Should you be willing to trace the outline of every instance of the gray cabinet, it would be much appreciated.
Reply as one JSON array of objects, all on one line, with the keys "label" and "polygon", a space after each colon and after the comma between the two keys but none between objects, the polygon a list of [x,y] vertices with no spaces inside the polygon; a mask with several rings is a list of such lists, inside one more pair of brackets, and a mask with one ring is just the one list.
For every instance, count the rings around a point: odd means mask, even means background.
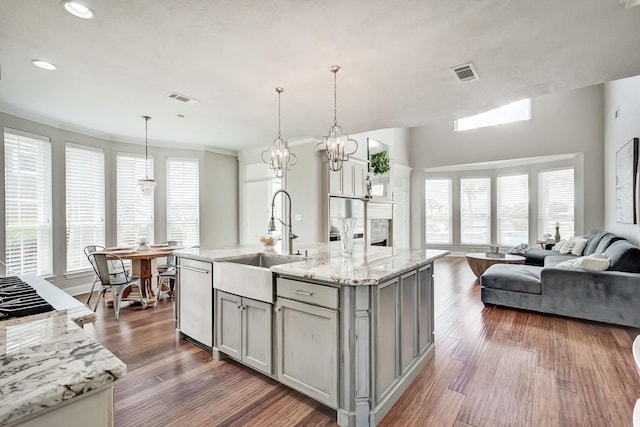
[{"label": "gray cabinet", "polygon": [[272,308],[271,304],[242,297],[217,290],[216,296],[217,305],[216,330],[216,345],[218,351],[237,359],[258,370],[268,374],[273,373],[272,364]]},{"label": "gray cabinet", "polygon": [[433,301],[433,266],[429,265],[418,269],[418,329],[419,333],[418,342],[418,349],[419,353],[423,353],[429,346],[434,343],[434,324]]},{"label": "gray cabinet", "polygon": [[212,263],[184,258],[179,258],[177,262],[178,274],[177,288],[178,328],[181,333],[202,344],[207,347],[211,348],[213,344],[213,296]]},{"label": "gray cabinet", "polygon": [[[276,315],[277,366],[276,373],[278,381],[295,389],[333,408],[338,408],[338,310],[313,304],[316,303],[332,305],[337,300],[338,289],[285,279],[278,279],[278,296],[275,307]],[[297,301],[283,297],[282,293],[294,298],[298,294],[305,302]],[[335,291],[335,299],[329,294]]]}]

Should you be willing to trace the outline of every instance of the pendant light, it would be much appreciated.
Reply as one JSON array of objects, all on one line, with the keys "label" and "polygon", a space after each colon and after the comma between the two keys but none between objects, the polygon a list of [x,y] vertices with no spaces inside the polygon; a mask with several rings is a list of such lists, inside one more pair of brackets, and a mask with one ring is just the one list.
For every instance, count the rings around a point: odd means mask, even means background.
[{"label": "pendant light", "polygon": [[157,185],[155,180],[149,178],[148,163],[148,121],[152,118],[149,116],[142,116],[145,120],[145,162],[146,178],[144,179],[138,180],[138,185],[142,193],[146,195],[149,195],[153,193],[156,186]]},{"label": "pendant light", "polygon": [[357,151],[358,145],[356,141],[348,138],[348,134],[345,134],[342,128],[337,124],[337,73],[342,67],[335,65],[328,70],[334,74],[334,121],[332,126],[330,127],[328,136],[324,137],[323,142],[316,144],[315,149],[316,155],[322,157],[324,162],[327,162],[330,170],[336,172],[341,170],[343,162],[349,160],[349,156],[354,154]]},{"label": "pendant light", "polygon": [[278,133],[276,138],[271,146],[261,154],[262,161],[268,165],[274,172],[275,177],[282,178],[290,168],[297,163],[297,158],[294,154],[290,152],[287,141],[281,137],[281,122],[280,124],[281,112],[280,103],[281,93],[285,90],[281,87],[276,87],[275,89],[278,94]]}]

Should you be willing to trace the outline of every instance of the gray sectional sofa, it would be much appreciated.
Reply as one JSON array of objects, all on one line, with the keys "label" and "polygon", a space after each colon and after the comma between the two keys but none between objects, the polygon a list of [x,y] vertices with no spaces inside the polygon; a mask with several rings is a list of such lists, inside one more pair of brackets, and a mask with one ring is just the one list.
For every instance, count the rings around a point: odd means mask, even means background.
[{"label": "gray sectional sofa", "polygon": [[587,243],[581,255],[603,254],[609,259],[609,268],[604,271],[592,271],[568,268],[558,265],[563,261],[578,257],[578,255],[562,254],[552,250],[533,249],[524,254],[526,260],[524,265],[498,264],[491,266],[481,277],[481,299],[485,305],[495,305],[529,310],[640,328],[640,249],[622,237],[606,232],[593,230],[587,237]]}]

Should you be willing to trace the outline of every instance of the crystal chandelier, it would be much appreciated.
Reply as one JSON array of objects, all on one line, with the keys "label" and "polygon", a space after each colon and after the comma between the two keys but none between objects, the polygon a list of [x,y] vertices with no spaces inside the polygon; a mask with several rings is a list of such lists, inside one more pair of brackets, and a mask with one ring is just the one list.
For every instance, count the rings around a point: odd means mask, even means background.
[{"label": "crystal chandelier", "polygon": [[149,116],[142,116],[145,120],[145,160],[146,178],[144,179],[138,180],[138,186],[143,194],[148,195],[152,194],[157,184],[155,180],[149,178],[148,167],[148,121],[152,118]]},{"label": "crystal chandelier", "polygon": [[280,105],[280,101],[281,93],[285,90],[281,87],[276,87],[275,89],[278,94],[278,134],[272,145],[266,150],[262,152],[261,157],[263,162],[269,165],[269,168],[273,170],[276,177],[281,178],[285,175],[288,170],[297,163],[297,158],[294,154],[290,152],[288,144],[286,140],[282,139],[280,125],[280,114],[281,110]]},{"label": "crystal chandelier", "polygon": [[340,171],[342,167],[342,163],[349,160],[349,156],[353,154],[357,151],[358,146],[357,142],[349,137],[337,123],[337,72],[342,68],[336,64],[329,69],[334,75],[334,120],[333,124],[329,130],[328,136],[324,137],[323,142],[316,144],[315,151],[318,156],[322,157],[324,162],[327,162],[331,171]]}]

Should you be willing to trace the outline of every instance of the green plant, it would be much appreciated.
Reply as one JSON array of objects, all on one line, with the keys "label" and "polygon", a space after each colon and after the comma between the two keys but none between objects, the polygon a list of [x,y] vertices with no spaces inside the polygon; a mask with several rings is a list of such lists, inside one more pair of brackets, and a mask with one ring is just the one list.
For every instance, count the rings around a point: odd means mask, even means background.
[{"label": "green plant", "polygon": [[380,151],[380,152],[372,154],[370,158],[370,162],[371,168],[374,174],[384,174],[390,170],[390,164],[388,155],[388,151]]}]

